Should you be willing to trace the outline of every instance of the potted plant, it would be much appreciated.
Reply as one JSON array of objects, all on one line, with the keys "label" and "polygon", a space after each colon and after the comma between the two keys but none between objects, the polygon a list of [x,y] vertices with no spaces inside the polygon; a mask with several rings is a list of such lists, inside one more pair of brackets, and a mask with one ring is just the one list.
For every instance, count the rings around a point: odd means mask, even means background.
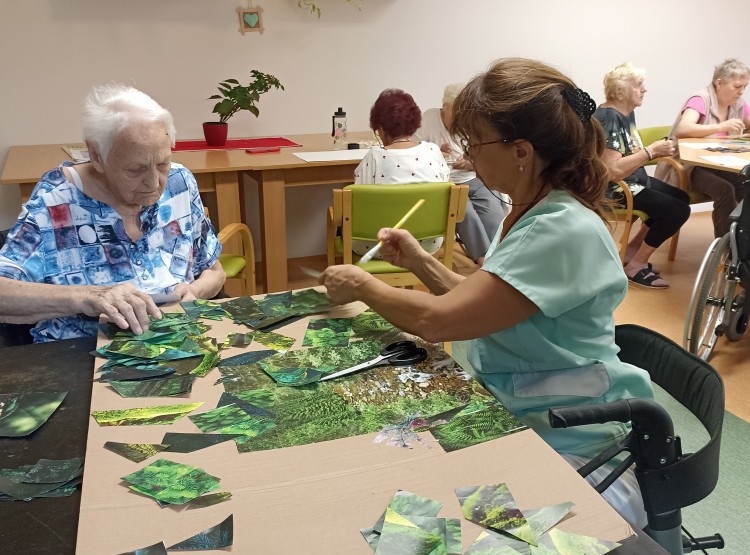
[{"label": "potted plant", "polygon": [[261,72],[257,70],[251,70],[251,81],[246,85],[241,85],[237,79],[228,79],[219,83],[218,89],[220,93],[210,96],[209,100],[219,100],[211,111],[219,115],[219,122],[204,122],[203,127],[206,143],[211,146],[221,146],[225,144],[228,132],[228,126],[227,122],[237,111],[246,110],[258,117],[259,111],[256,105],[261,95],[273,88],[284,90],[284,87],[275,76]]}]

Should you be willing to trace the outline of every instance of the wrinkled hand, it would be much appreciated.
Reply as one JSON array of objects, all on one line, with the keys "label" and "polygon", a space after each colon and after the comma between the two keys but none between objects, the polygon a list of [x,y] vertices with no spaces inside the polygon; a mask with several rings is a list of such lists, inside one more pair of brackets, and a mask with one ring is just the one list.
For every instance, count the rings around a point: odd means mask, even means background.
[{"label": "wrinkled hand", "polygon": [[733,118],[725,121],[720,124],[721,131],[725,132],[730,135],[738,135],[743,133],[745,127],[743,120],[737,118]]},{"label": "wrinkled hand", "polygon": [[440,151],[447,154],[451,154],[451,147],[449,143],[445,142],[440,145]]},{"label": "wrinkled hand", "polygon": [[319,283],[326,287],[328,296],[335,304],[345,304],[359,300],[357,293],[358,287],[370,280],[375,279],[372,275],[366,272],[357,266],[351,265],[338,265],[334,266],[330,266],[323,272],[319,278]]},{"label": "wrinkled hand", "polygon": [[81,312],[89,316],[98,317],[104,313],[111,321],[122,329],[130,328],[134,333],[139,334],[148,329],[150,315],[158,319],[162,316],[160,311],[149,295],[128,282],[112,286],[95,286],[85,287]]},{"label": "wrinkled hand", "polygon": [[413,271],[421,262],[425,255],[429,256],[419,243],[408,231],[402,229],[382,228],[378,234],[378,239],[383,242],[380,252],[381,257],[386,261],[394,265]]},{"label": "wrinkled hand", "polygon": [[653,143],[649,147],[651,151],[654,158],[669,156],[674,155],[675,151],[674,143],[670,140],[660,140]]},{"label": "wrinkled hand", "polygon": [[182,282],[177,285],[172,291],[173,294],[180,297],[180,302],[184,302],[196,300],[197,297],[190,291],[189,284]]}]

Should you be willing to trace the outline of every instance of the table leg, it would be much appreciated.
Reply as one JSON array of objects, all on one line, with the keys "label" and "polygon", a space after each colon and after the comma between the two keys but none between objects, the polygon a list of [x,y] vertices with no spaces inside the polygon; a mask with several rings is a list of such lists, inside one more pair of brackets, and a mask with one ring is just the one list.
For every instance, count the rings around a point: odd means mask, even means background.
[{"label": "table leg", "polygon": [[284,172],[280,170],[260,171],[252,174],[258,182],[260,204],[261,236],[260,241],[263,260],[265,284],[265,292],[271,292],[284,291],[288,289],[286,223],[285,190],[285,181]]}]

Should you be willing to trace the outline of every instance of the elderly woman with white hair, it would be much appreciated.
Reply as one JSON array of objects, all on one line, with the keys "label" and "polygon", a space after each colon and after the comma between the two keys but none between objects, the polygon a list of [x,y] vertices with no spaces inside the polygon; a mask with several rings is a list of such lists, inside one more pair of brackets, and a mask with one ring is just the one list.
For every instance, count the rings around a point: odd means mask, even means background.
[{"label": "elderly woman with white hair", "polygon": [[[750,77],[750,69],[737,59],[728,59],[715,68],[712,81],[708,86],[692,95],[683,105],[670,133],[670,137],[678,139],[683,138],[717,137],[741,134],[746,128],[750,128],[750,106],[742,99]],[[743,196],[736,174],[724,171],[687,165],[686,169],[690,180],[692,190],[703,193],[712,198],[714,205],[712,214],[715,237],[721,237],[729,231],[729,216]],[[678,181],[674,169],[665,163],[659,163],[655,175],[668,183],[676,185]]]},{"label": "elderly woman with white hair", "polygon": [[149,317],[162,317],[151,295],[169,295],[180,300],[214,297],[221,289],[226,277],[217,257],[222,249],[212,225],[205,215],[194,176],[185,167],[171,162],[171,147],[176,139],[172,115],[146,94],[131,87],[113,84],[94,88],[84,101],[82,127],[91,162],[76,165],[67,162],[42,176],[11,230],[0,254],[0,320],[16,323],[37,323],[31,332],[36,342],[95,335],[100,314],[121,327],[140,333],[147,329]]},{"label": "elderly woman with white hair", "polygon": [[675,150],[671,140],[659,140],[648,146],[642,144],[636,127],[634,110],[642,104],[645,93],[645,71],[624,62],[605,75],[604,82],[606,101],[597,108],[593,116],[603,124],[606,138],[606,147],[602,159],[608,170],[610,182],[606,195],[617,203],[624,203],[624,195],[617,181],[624,181],[632,192],[634,209],[643,211],[649,216],[627,247],[624,270],[631,283],[654,289],[665,289],[669,283],[649,264],[649,258],[657,248],[680,229],[690,216],[689,197],[685,192],[648,175],[643,166],[655,158],[673,155]]},{"label": "elderly woman with white hair", "polygon": [[464,220],[457,224],[457,232],[471,258],[481,266],[489,247],[510,208],[507,195],[490,191],[475,171],[473,164],[464,154],[463,149],[450,130],[453,119],[453,104],[464,85],[460,83],[453,83],[444,88],[442,107],[427,110],[422,116],[422,124],[415,134],[418,139],[439,145],[450,168],[450,181],[457,184],[467,184],[469,188],[469,199]]}]

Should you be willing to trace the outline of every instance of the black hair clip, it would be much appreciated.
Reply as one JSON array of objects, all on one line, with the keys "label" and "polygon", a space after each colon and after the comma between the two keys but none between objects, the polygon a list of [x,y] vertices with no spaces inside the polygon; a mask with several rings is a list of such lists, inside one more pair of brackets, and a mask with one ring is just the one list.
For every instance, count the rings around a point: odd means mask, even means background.
[{"label": "black hair clip", "polygon": [[596,104],[592,98],[584,91],[579,88],[565,87],[562,91],[563,96],[579,118],[584,124],[590,122],[592,115],[596,109]]}]

